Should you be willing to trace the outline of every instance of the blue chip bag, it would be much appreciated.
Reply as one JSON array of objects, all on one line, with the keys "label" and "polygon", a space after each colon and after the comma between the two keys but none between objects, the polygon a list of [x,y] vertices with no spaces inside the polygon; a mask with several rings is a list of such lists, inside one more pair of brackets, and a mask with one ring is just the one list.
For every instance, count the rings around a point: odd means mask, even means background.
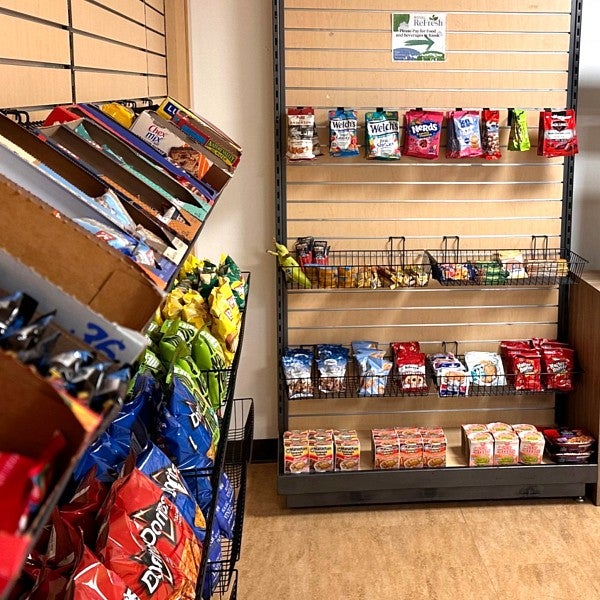
[{"label": "blue chip bag", "polygon": [[208,514],[210,510],[213,497],[213,492],[209,474],[207,471],[205,474],[196,472],[193,470],[179,470],[193,496],[204,514]]},{"label": "blue chip bag", "polygon": [[146,410],[160,398],[160,385],[150,372],[145,372],[137,375],[130,399],[125,404],[111,425],[86,450],[74,471],[73,478],[78,481],[95,465],[97,466],[97,476],[100,481],[107,483],[113,482],[118,476],[120,470],[130,452],[132,431],[138,426],[145,434]]},{"label": "blue chip bag", "polygon": [[158,486],[176,506],[183,517],[190,526],[200,542],[204,541],[206,534],[206,521],[201,509],[196,502],[179,470],[157,446],[149,442],[146,448],[138,457],[136,466]]},{"label": "blue chip bag", "polygon": [[222,552],[219,526],[216,519],[214,519],[212,526],[208,549],[207,563],[204,584],[202,592],[202,600],[208,600],[211,598],[220,576],[220,570],[223,566],[219,563],[222,559]]},{"label": "blue chip bag", "polygon": [[171,381],[170,395],[167,405],[162,408],[158,424],[160,436],[167,454],[180,469],[207,469],[213,466],[215,455],[215,448],[212,435],[206,426],[197,400],[193,394],[176,374]]},{"label": "blue chip bag", "polygon": [[215,517],[218,523],[221,535],[228,539],[232,539],[234,530],[235,520],[234,501],[235,503],[235,493],[230,481],[225,472],[222,472],[219,484]]}]

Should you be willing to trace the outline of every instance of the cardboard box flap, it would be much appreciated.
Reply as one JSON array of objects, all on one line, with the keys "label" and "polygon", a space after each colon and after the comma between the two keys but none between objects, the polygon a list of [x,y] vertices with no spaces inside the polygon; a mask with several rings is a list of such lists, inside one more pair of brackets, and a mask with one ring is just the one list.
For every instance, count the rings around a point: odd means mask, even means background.
[{"label": "cardboard box flap", "polygon": [[[31,194],[4,177],[0,175],[0,246],[44,277],[84,304],[91,306],[108,320],[140,332],[145,327],[162,300],[163,295],[147,276],[124,256],[114,252],[103,242],[70,221],[56,218],[48,206]],[[108,302],[109,291],[115,296]],[[123,277],[113,278],[116,273],[121,273]],[[120,304],[119,310],[115,305],[116,299]],[[134,305],[137,310],[125,309]],[[125,287],[117,288],[117,282]]]}]

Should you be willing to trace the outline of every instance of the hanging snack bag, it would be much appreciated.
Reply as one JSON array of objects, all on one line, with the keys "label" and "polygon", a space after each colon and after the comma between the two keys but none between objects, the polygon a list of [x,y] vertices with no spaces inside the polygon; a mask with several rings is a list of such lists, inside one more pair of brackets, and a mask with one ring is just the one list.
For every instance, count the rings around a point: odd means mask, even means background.
[{"label": "hanging snack bag", "polygon": [[471,375],[471,380],[474,385],[499,386],[504,386],[506,383],[502,361],[499,354],[491,352],[470,351],[465,353],[465,361],[468,369]]},{"label": "hanging snack bag", "polygon": [[387,160],[397,160],[401,158],[400,143],[400,133],[398,115],[398,111],[385,111],[381,108],[373,112],[367,112],[365,116],[366,126],[366,141],[365,145],[366,153],[366,158],[370,159]]},{"label": "hanging snack bag", "polygon": [[497,110],[484,109],[482,112],[481,121],[482,140],[483,152],[483,157],[488,160],[495,160],[501,158],[500,142],[499,135],[499,111]]},{"label": "hanging snack bag", "polygon": [[349,353],[348,349],[340,345],[334,345],[324,344],[317,346],[317,354],[316,361],[320,376],[319,385],[319,389],[325,393],[341,393],[345,392],[346,388],[345,376]]},{"label": "hanging snack bag", "polygon": [[553,344],[543,344],[541,350],[545,384],[547,389],[558,390],[562,392],[572,391],[573,387],[573,374],[575,363],[574,349]]},{"label": "hanging snack bag", "polygon": [[483,153],[480,130],[480,117],[478,111],[468,110],[466,111],[458,110],[453,113],[454,128],[459,148],[459,157],[463,158],[468,157],[481,157]]},{"label": "hanging snack bag", "polygon": [[287,139],[287,157],[291,160],[310,160],[315,158],[313,147],[314,126],[315,122],[314,117],[314,110],[310,107],[288,108],[287,117],[288,132]]},{"label": "hanging snack bag", "polygon": [[353,109],[344,109],[344,107],[329,111],[330,155],[336,157],[355,156],[359,154],[357,134],[358,124],[356,113]]},{"label": "hanging snack bag", "polygon": [[510,151],[528,151],[531,147],[528,131],[527,120],[527,116],[525,111],[521,109],[512,109],[509,115],[511,122],[511,127],[507,149]]},{"label": "hanging snack bag", "polygon": [[313,128],[313,139],[312,137],[313,145],[313,153],[315,157],[320,156],[323,154],[321,149],[320,142],[318,136],[318,131],[316,121],[315,122]]},{"label": "hanging snack bag", "polygon": [[460,147],[457,136],[454,121],[454,117],[455,111],[449,111],[447,114],[447,127],[446,158],[452,158],[452,159],[460,157]]},{"label": "hanging snack bag", "polygon": [[405,122],[404,155],[427,159],[437,159],[439,156],[440,140],[443,121],[443,113],[434,111],[410,110],[405,113]]},{"label": "hanging snack bag", "polygon": [[539,125],[538,155],[546,157],[572,156],[578,153],[578,140],[576,130],[576,117],[574,109],[569,109],[562,111],[557,111],[545,110],[540,112]]},{"label": "hanging snack bag", "polygon": [[313,397],[313,387],[311,378],[313,355],[312,351],[308,349],[298,348],[288,348],[282,358],[282,363],[288,387],[289,399],[308,397]]},{"label": "hanging snack bag", "polygon": [[385,394],[388,378],[392,370],[393,363],[384,357],[382,351],[378,350],[371,350],[354,355],[358,364],[360,375],[360,387],[358,393],[359,396],[376,396]]}]

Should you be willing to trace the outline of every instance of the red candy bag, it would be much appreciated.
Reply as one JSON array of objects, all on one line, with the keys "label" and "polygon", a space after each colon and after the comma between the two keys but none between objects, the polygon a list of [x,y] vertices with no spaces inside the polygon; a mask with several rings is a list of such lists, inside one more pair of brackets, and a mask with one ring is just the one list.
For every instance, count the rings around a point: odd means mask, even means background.
[{"label": "red candy bag", "polygon": [[517,390],[528,391],[543,391],[541,378],[542,366],[542,359],[539,351],[533,349],[529,350],[509,351],[510,371],[514,376],[514,386]]},{"label": "red candy bag", "polygon": [[569,109],[562,111],[552,111],[548,110],[540,112],[539,123],[538,155],[548,157],[572,156],[578,153],[578,139],[576,131],[576,115],[574,109]]},{"label": "red candy bag", "polygon": [[201,555],[201,549],[193,531],[184,519],[173,502],[146,476],[136,468],[113,485],[107,504],[106,518],[100,532],[97,548],[104,565],[116,573],[140,600],[194,600]]},{"label": "red candy bag", "polygon": [[405,113],[405,120],[404,155],[427,159],[436,159],[439,157],[440,139],[443,121],[443,113],[434,111],[410,110]]},{"label": "red candy bag", "polygon": [[563,392],[567,392],[573,390],[574,353],[573,349],[562,346],[556,346],[548,344],[542,347],[542,356],[545,375],[545,381],[547,389],[557,390]]}]

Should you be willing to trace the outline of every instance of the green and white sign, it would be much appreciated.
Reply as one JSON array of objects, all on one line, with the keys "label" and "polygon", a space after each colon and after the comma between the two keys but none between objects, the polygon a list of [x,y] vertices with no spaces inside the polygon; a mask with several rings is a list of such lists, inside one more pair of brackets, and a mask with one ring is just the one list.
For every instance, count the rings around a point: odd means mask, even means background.
[{"label": "green and white sign", "polygon": [[446,61],[446,13],[392,13],[392,58],[393,62],[406,61]]}]

